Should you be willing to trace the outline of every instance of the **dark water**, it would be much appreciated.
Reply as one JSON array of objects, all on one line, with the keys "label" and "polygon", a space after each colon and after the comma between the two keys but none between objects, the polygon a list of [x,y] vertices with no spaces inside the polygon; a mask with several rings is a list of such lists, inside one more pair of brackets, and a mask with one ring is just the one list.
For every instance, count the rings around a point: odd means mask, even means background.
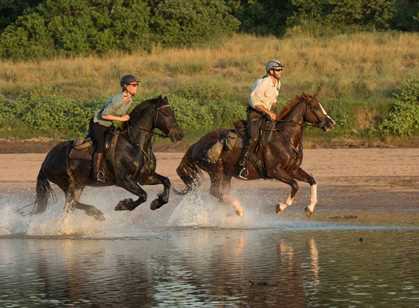
[{"label": "dark water", "polygon": [[104,239],[6,237],[0,238],[0,307],[229,307],[419,307],[419,231],[404,229],[346,229],[296,230],[266,229],[166,228],[157,229],[143,237]]}]

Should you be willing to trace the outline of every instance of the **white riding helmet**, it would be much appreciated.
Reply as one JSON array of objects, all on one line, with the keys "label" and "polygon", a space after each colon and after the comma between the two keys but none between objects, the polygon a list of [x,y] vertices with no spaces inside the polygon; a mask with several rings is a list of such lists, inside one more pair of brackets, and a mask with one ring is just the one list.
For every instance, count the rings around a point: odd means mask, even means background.
[{"label": "white riding helmet", "polygon": [[279,60],[273,59],[269,61],[268,61],[266,65],[265,64],[266,73],[267,73],[272,69],[281,69],[285,67]]}]

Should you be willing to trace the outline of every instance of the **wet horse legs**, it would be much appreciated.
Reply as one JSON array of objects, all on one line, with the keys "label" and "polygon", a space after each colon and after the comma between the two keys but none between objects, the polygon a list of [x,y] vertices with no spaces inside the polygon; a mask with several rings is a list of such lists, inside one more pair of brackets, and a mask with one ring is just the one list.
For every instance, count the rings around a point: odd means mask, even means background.
[{"label": "wet horse legs", "polygon": [[159,208],[168,203],[169,199],[170,190],[171,184],[170,180],[168,178],[157,173],[154,173],[154,174],[147,177],[142,181],[141,180],[141,184],[148,185],[156,185],[161,184],[164,186],[164,190],[159,195],[158,193],[158,198],[157,198],[151,202],[150,209],[153,210],[159,209]]},{"label": "wet horse legs", "polygon": [[67,213],[71,212],[74,208],[79,209],[85,211],[86,214],[95,218],[95,219],[103,221],[105,218],[102,212],[94,206],[86,204],[79,202],[81,194],[83,190],[83,187],[73,188],[69,187],[71,188],[65,193],[65,212]]},{"label": "wet horse legs", "polygon": [[295,179],[310,184],[311,191],[310,194],[310,203],[305,209],[306,215],[310,217],[314,214],[315,208],[318,200],[317,199],[317,184],[314,178],[301,168],[300,168],[295,171],[293,175],[294,175]]},{"label": "wet horse legs", "polygon": [[276,207],[276,213],[280,213],[284,211],[287,207],[291,206],[295,199],[295,196],[299,188],[298,183],[294,180],[292,176],[288,174],[285,170],[281,169],[276,169],[273,174],[276,179],[287,184],[291,186],[291,191],[285,203],[279,202]]}]

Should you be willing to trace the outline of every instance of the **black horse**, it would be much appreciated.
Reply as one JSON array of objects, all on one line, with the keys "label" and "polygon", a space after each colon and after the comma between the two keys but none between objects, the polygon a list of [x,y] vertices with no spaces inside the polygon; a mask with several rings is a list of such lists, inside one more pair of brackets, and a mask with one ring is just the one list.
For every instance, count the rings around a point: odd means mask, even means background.
[{"label": "black horse", "polygon": [[[261,136],[260,145],[253,157],[248,163],[249,180],[264,178],[269,179],[276,179],[291,186],[291,192],[285,203],[279,202],[276,209],[277,214],[293,203],[298,187],[297,180],[309,183],[311,187],[311,197],[310,204],[305,208],[308,216],[313,215],[317,200],[317,187],[315,179],[300,167],[303,159],[303,130],[306,123],[316,126],[326,131],[335,127],[335,122],[326,112],[315,95],[299,95],[287,105],[279,115],[280,120],[275,123],[266,120]],[[243,126],[241,130],[236,128],[237,134],[228,129],[219,129],[204,136],[189,148],[177,169],[178,174],[187,187],[182,191],[174,191],[180,194],[185,194],[200,185],[200,177],[201,169],[209,174],[211,182],[210,193],[221,201],[232,205],[239,216],[243,215],[243,211],[238,200],[229,195],[232,177],[238,177],[238,164],[241,154],[243,141],[239,140],[245,138]],[[230,136],[233,141],[234,134],[240,142],[229,142]]]},{"label": "black horse", "polygon": [[167,98],[162,96],[142,102],[134,108],[130,115],[130,119],[122,129],[105,155],[104,163],[106,172],[106,183],[97,183],[92,178],[92,165],[90,160],[70,159],[69,154],[73,147],[73,141],[59,143],[49,151],[40,169],[37,179],[35,205],[31,213],[36,214],[44,212],[47,207],[48,198],[52,192],[49,180],[57,185],[65,192],[65,211],[68,212],[74,209],[84,210],[86,214],[100,220],[104,219],[103,213],[94,206],[79,202],[84,186],[104,186],[117,185],[138,196],[138,200],[126,199],[119,202],[114,210],[132,210],[147,200],[147,194],[139,185],[155,185],[160,184],[164,185],[164,190],[156,199],[151,202],[151,209],[156,210],[168,202],[171,183],[168,178],[156,173],[156,159],[152,149],[152,142],[155,129],[159,129],[174,142],[183,138],[183,134],[176,121],[175,115],[168,102]]}]

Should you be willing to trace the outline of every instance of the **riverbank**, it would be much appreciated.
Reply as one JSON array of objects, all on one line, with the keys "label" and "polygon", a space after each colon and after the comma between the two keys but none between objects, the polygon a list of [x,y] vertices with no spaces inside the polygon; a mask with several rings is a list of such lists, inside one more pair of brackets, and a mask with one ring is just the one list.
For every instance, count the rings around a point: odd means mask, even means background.
[{"label": "riverbank", "polygon": [[[364,149],[308,149],[304,151],[305,156],[303,164],[304,169],[314,175],[319,185],[319,202],[316,214],[311,220],[324,220],[343,223],[389,224],[419,226],[419,149],[413,148],[366,148]],[[46,153],[28,153],[26,154],[0,154],[0,192],[4,195],[9,195],[22,193],[33,194],[38,171]],[[289,189],[287,185],[271,180],[261,180],[249,182],[233,180],[234,193],[239,196],[244,193],[252,197],[261,193],[266,204],[265,211],[274,215],[275,202],[286,199]],[[158,172],[169,177],[175,186],[182,186],[175,171],[184,153],[176,152],[158,152],[157,156],[158,164]],[[303,210],[309,199],[309,187],[302,182],[295,204],[284,212],[285,217],[306,219]],[[173,210],[180,201],[179,197],[173,195],[170,203],[163,211]],[[204,181],[202,191],[208,191],[208,181]],[[146,186],[145,189],[149,191],[158,188]],[[253,207],[251,204],[245,204],[245,208]]]}]

